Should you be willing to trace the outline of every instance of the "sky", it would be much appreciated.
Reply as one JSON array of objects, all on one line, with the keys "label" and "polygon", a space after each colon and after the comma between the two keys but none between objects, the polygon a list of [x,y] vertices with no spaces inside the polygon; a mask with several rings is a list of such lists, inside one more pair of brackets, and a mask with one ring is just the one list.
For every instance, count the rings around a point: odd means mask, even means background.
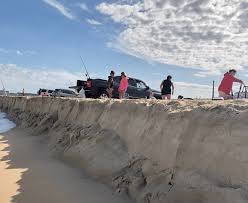
[{"label": "sky", "polygon": [[224,73],[233,68],[238,70],[238,77],[247,82],[248,77],[248,0],[114,0],[27,0],[23,1],[9,0],[0,2],[0,77],[4,84],[6,89],[12,92],[21,92],[23,88],[28,92],[36,92],[40,88],[66,88],[76,84],[76,79],[85,79],[85,74],[80,58],[82,56],[90,74],[91,78],[107,78],[110,70],[114,70],[118,74],[123,71],[130,77],[138,78],[146,82],[148,86],[158,90],[161,82],[168,75],[172,75],[175,88],[175,97],[180,94],[187,97],[210,98],[212,89],[212,81],[216,80],[216,89]]}]

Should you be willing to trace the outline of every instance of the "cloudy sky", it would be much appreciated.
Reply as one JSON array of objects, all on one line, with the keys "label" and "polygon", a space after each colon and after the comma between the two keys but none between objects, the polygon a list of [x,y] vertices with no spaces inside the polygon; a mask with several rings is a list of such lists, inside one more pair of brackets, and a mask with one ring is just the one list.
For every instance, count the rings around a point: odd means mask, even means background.
[{"label": "cloudy sky", "polygon": [[176,95],[181,94],[188,97],[211,97],[211,86],[213,79],[218,84],[227,70],[234,67],[239,70],[238,77],[247,82],[248,70],[248,0],[242,0],[96,0],[27,0],[23,1],[9,0],[0,2],[0,76],[7,89],[15,92],[24,89],[30,92],[36,92],[38,88],[65,88],[76,83],[76,79],[84,79],[84,73],[80,59],[80,54],[84,59],[92,78],[106,78],[111,68],[118,72],[125,71],[131,77],[140,78],[153,88],[158,89],[161,82],[168,74],[172,75],[176,88]]}]

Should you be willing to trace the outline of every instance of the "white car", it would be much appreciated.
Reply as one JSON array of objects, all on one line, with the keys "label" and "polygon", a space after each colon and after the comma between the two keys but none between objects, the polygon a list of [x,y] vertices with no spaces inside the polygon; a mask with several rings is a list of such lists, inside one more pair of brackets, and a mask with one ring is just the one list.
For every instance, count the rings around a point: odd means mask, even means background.
[{"label": "white car", "polygon": [[51,96],[53,92],[53,90],[44,89],[40,89],[38,92],[38,95],[43,96],[41,97],[47,96]]},{"label": "white car", "polygon": [[55,89],[55,90],[52,95],[52,96],[57,97],[76,97],[77,95],[74,91],[65,89]]}]

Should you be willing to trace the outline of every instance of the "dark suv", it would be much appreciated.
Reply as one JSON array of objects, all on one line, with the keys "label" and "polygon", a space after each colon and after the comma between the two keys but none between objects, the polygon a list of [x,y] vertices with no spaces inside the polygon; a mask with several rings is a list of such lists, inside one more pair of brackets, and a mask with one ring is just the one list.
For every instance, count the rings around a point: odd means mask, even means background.
[{"label": "dark suv", "polygon": [[[77,86],[71,87],[69,88],[77,89],[77,90],[83,87],[85,91],[85,94],[87,98],[103,98],[108,96],[108,94],[106,91],[107,86],[107,82],[106,80],[98,79],[89,79],[86,81],[77,80]],[[126,94],[126,98],[135,99],[145,98],[149,98],[152,92],[155,98],[159,99],[162,97],[161,96],[160,92],[150,89],[146,84],[146,83],[138,79],[133,78],[129,78],[128,81],[129,85]],[[118,98],[119,96],[118,89],[121,78],[121,76],[117,76],[115,77],[114,78],[114,85],[113,98]]]}]

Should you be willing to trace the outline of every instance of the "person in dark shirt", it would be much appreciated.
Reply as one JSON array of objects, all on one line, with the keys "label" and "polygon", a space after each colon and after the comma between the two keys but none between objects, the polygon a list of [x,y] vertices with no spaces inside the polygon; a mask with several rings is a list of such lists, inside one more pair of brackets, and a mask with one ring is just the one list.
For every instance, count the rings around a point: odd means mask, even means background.
[{"label": "person in dark shirt", "polygon": [[108,83],[107,81],[108,86],[106,90],[108,94],[108,97],[111,98],[112,98],[113,94],[113,90],[115,89],[113,89],[114,83],[114,79],[115,73],[113,70],[110,72],[110,76],[108,76]]},{"label": "person in dark shirt", "polygon": [[178,98],[178,100],[183,100],[185,98],[181,95],[179,95]]},{"label": "person in dark shirt", "polygon": [[175,94],[174,93],[174,86],[172,81],[170,80],[172,80],[172,76],[168,75],[166,80],[163,80],[160,86],[161,91],[162,95],[162,99],[164,100],[166,99],[170,100],[171,99],[171,95]]}]

